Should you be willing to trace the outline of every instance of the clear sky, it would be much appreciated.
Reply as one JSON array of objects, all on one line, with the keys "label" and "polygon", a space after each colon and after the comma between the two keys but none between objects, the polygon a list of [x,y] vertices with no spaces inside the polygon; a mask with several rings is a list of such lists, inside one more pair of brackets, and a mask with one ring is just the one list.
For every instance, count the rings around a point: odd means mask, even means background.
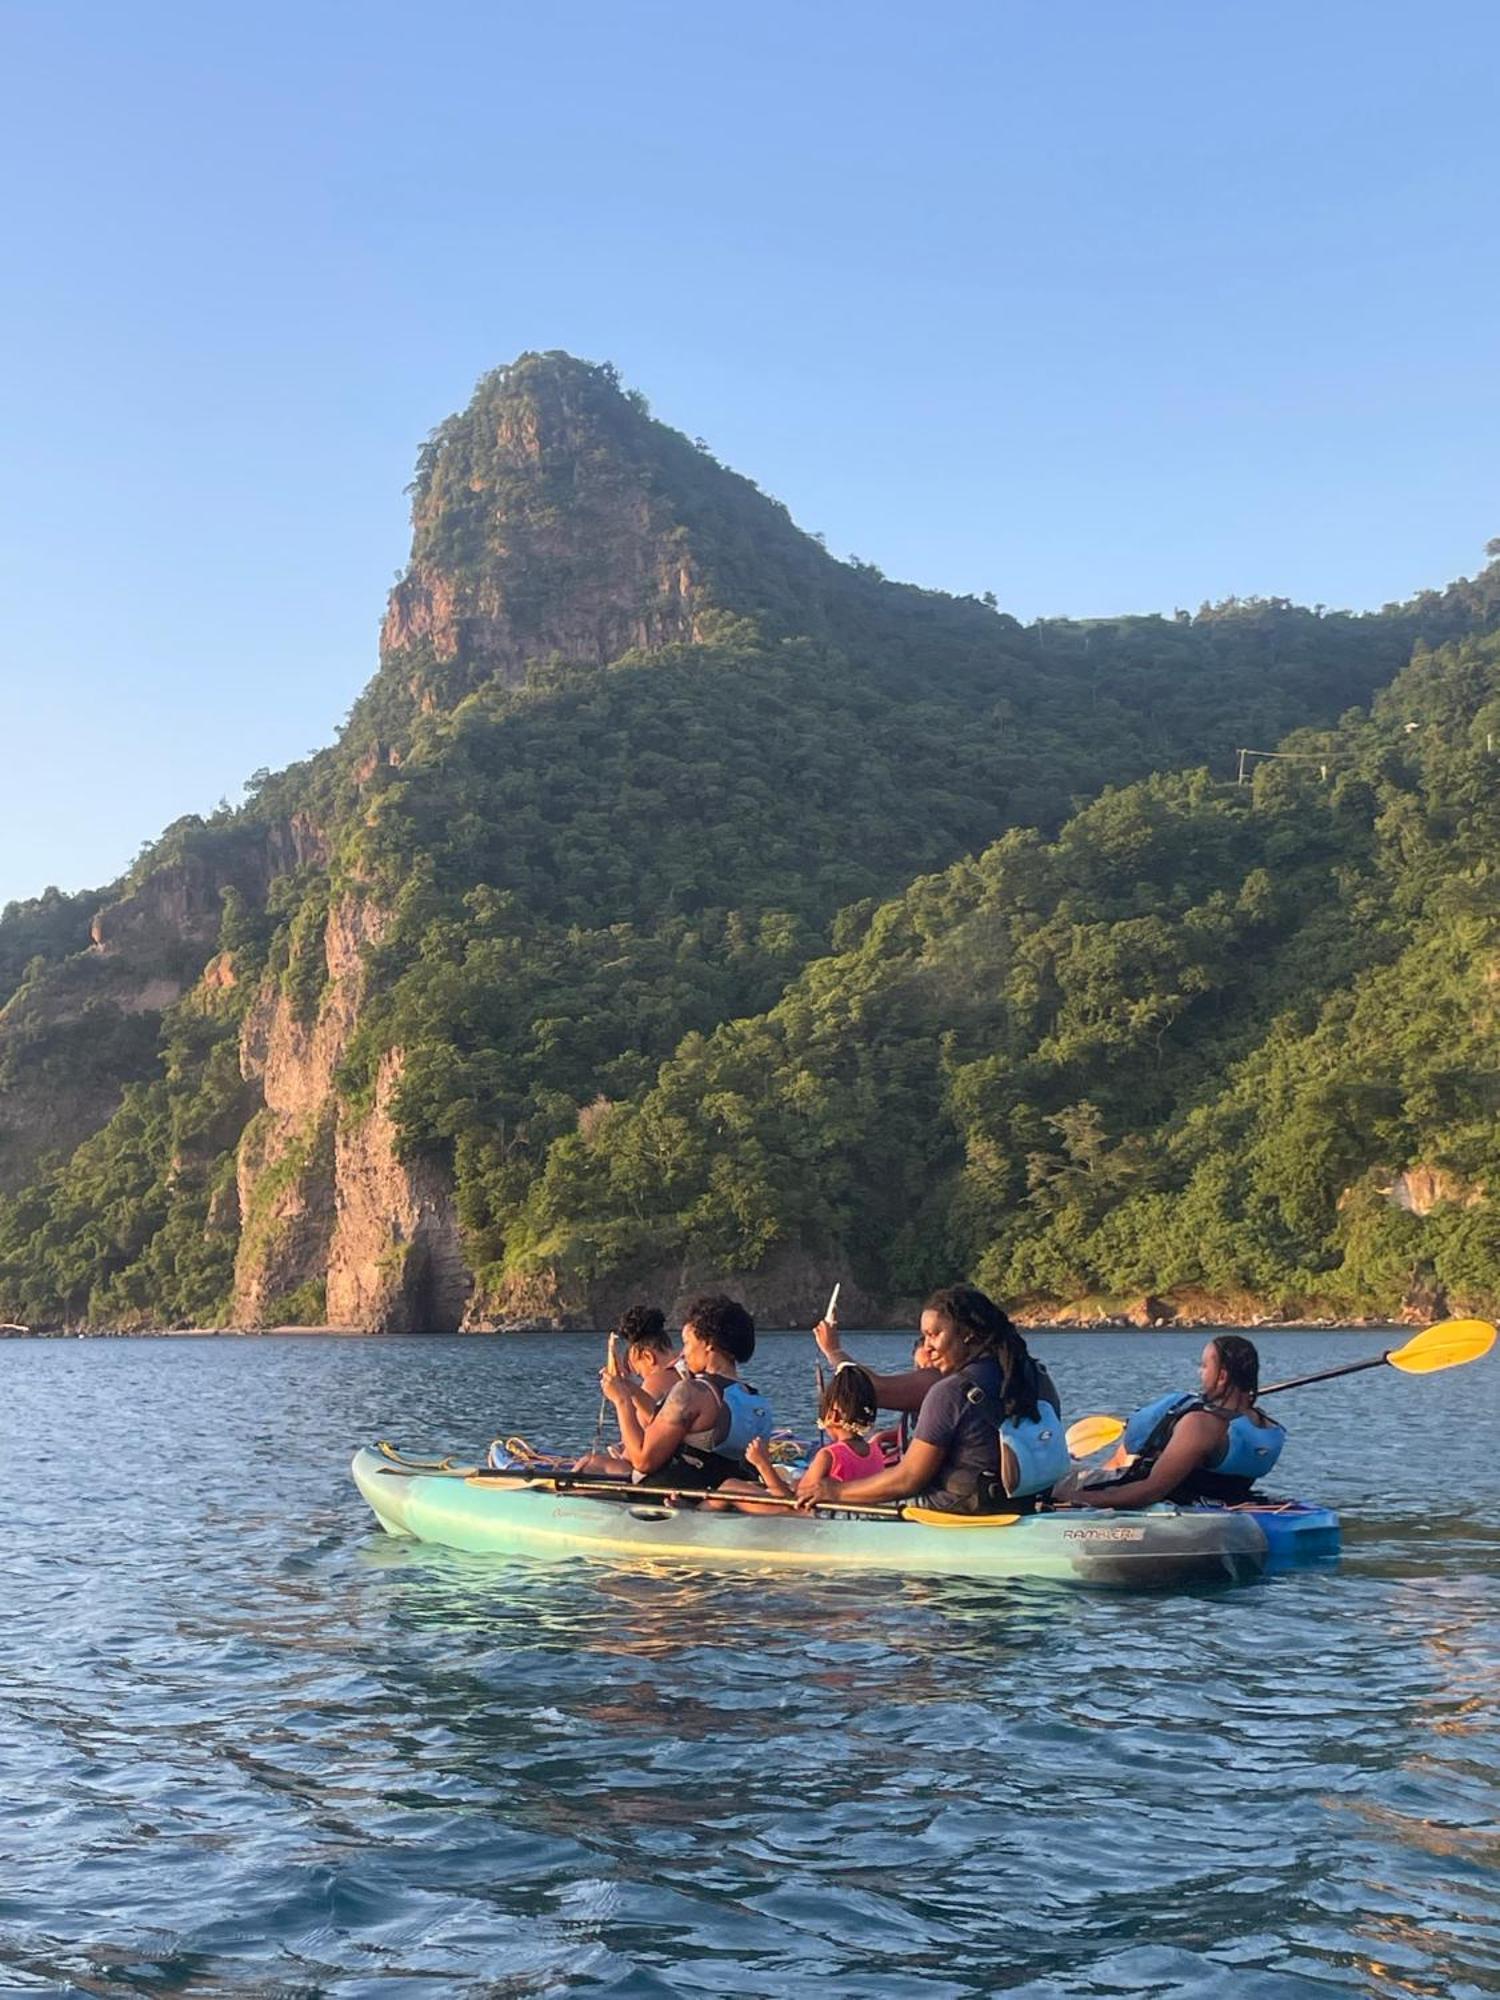
[{"label": "clear sky", "polygon": [[6,226],[0,271],[0,667],[5,736],[0,898],[105,883],[175,816],[238,798],[242,778],[326,743],[372,670],[384,595],[407,550],[405,486],[419,441],[489,367],[534,347],[612,360],[662,415],[786,502],[803,525],[898,577],[961,591],[992,589],[1018,617],[1163,609],[1254,591],[1363,608],[1475,570],[1500,523],[1499,9],[1489,0],[1254,0],[598,0],[196,4],[0,0]]}]

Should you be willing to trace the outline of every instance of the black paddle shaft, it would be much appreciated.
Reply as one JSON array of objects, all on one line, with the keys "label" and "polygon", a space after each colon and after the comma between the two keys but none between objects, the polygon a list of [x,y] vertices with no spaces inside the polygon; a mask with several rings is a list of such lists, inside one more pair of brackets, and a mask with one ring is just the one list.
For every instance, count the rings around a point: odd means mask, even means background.
[{"label": "black paddle shaft", "polygon": [[[544,1474],[519,1468],[479,1468],[466,1476],[471,1482],[507,1482],[536,1490],[633,1501],[677,1498],[712,1499],[715,1489],[686,1488],[664,1484],[635,1483],[620,1479],[574,1477],[567,1472]],[[883,1504],[841,1500],[829,1503],[815,1503],[815,1510],[900,1518],[900,1503]],[[767,1493],[737,1493],[732,1497],[760,1506],[794,1509],[798,1503],[794,1498]]]},{"label": "black paddle shaft", "polygon": [[1258,1391],[1257,1401],[1267,1395],[1309,1384],[1376,1368],[1385,1365],[1389,1358],[1390,1350],[1377,1357],[1356,1362],[1276,1383]]}]

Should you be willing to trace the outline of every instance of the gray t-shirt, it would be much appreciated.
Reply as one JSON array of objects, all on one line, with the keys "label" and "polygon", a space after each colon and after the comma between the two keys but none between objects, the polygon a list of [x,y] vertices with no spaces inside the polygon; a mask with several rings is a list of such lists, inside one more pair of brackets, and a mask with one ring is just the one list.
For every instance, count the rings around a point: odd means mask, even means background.
[{"label": "gray t-shirt", "polygon": [[[944,1459],[935,1483],[941,1484],[956,1472],[1000,1474],[1000,1453],[997,1417],[1002,1378],[997,1361],[982,1355],[960,1370],[941,1379],[924,1397],[912,1432],[913,1438],[944,1450]],[[970,1401],[970,1389],[981,1391],[981,1401]]]}]

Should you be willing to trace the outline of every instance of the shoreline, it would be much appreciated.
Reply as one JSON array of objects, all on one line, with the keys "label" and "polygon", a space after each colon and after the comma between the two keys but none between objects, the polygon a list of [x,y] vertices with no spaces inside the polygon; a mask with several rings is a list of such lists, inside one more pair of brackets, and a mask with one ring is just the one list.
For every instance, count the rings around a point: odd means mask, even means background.
[{"label": "shoreline", "polygon": [[[394,1332],[346,1327],[291,1325],[248,1329],[236,1328],[22,1329],[0,1328],[0,1342],[35,1342],[131,1340],[255,1340],[275,1338],[354,1340],[392,1338],[417,1341],[440,1339],[506,1340],[567,1333],[602,1340],[608,1329],[529,1322],[503,1327]],[[1106,1332],[1138,1334],[1228,1332],[1250,1335],[1274,1333],[1410,1332],[1416,1322],[1382,1316],[1340,1319],[1186,1319],[1144,1324],[1123,1319],[1073,1320],[1018,1319],[1016,1323],[1028,1334],[1075,1336]],[[883,1333],[911,1336],[915,1328],[908,1322],[878,1326],[852,1325],[842,1330],[854,1338]],[[766,1326],[759,1330],[763,1336],[793,1334],[811,1337],[810,1326]]]}]

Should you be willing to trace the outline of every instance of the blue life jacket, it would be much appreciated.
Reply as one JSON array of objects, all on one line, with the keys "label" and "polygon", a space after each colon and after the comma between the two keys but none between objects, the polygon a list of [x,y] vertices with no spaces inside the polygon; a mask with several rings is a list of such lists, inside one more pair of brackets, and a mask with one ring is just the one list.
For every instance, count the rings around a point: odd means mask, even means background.
[{"label": "blue life jacket", "polygon": [[[970,1366],[966,1400],[994,1425],[998,1446],[1009,1445],[1016,1459],[1016,1484],[1004,1490],[1003,1498],[1020,1500],[1048,1491],[1070,1471],[1071,1459],[1059,1413],[1054,1404],[1038,1397],[1036,1420],[1001,1416],[999,1400],[972,1375]],[[1003,1472],[1003,1455],[997,1452],[997,1470]],[[991,1365],[998,1378],[998,1365]]]},{"label": "blue life jacket", "polygon": [[1126,1421],[1120,1445],[1124,1451],[1136,1457],[1143,1452],[1162,1418],[1170,1412],[1175,1417],[1198,1405],[1200,1400],[1195,1395],[1170,1392],[1135,1410]]},{"label": "blue life jacket", "polygon": [[1071,1457],[1059,1413],[1050,1402],[1038,1401],[1038,1420],[1006,1418],[999,1425],[1001,1444],[1009,1446],[1016,1459],[1017,1478],[1007,1497],[1020,1498],[1049,1490],[1069,1472]]},{"label": "blue life jacket", "polygon": [[737,1380],[715,1381],[730,1420],[728,1430],[713,1448],[727,1457],[743,1458],[748,1445],[755,1440],[769,1441],[775,1428],[774,1414],[767,1398],[749,1384]]},{"label": "blue life jacket", "polygon": [[[1198,1468],[1168,1497],[1173,1500],[1211,1499],[1234,1501],[1246,1499],[1255,1483],[1270,1473],[1279,1459],[1286,1439],[1286,1429],[1272,1422],[1258,1423],[1247,1412],[1226,1420],[1225,1448],[1216,1463]],[[1161,1454],[1180,1419],[1191,1411],[1211,1408],[1195,1394],[1164,1395],[1139,1409],[1128,1418],[1121,1443],[1139,1461],[1126,1476],[1131,1479],[1143,1477]]]},{"label": "blue life jacket", "polygon": [[1227,1448],[1224,1455],[1212,1470],[1220,1478],[1247,1478],[1253,1483],[1271,1472],[1278,1461],[1286,1439],[1286,1429],[1274,1423],[1258,1424],[1248,1414],[1240,1414],[1229,1423]]}]

